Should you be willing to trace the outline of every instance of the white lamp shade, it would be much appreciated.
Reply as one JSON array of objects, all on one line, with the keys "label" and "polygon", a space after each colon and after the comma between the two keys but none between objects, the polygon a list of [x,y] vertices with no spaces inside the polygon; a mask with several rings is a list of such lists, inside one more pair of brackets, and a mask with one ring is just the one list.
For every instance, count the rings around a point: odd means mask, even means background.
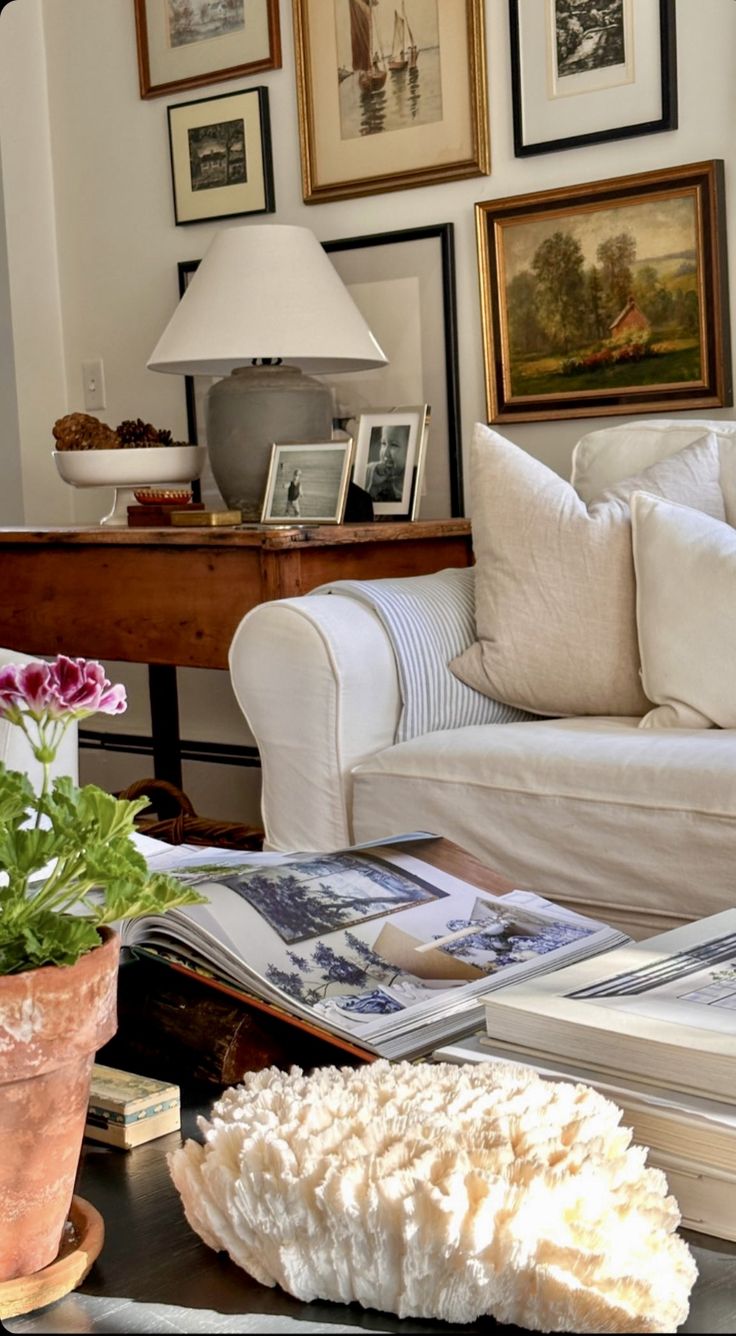
[{"label": "white lamp shade", "polygon": [[278,359],[312,374],[369,369],[382,366],[388,361],[318,240],[308,228],[273,224],[244,226],[219,231],[207,251],[147,364],[150,370],[183,374],[225,375],[255,359]]}]

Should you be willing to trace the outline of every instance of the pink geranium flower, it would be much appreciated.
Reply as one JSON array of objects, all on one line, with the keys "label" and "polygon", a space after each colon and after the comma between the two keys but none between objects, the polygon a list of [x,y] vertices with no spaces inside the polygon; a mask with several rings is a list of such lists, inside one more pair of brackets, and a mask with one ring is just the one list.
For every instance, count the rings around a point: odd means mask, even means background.
[{"label": "pink geranium flower", "polygon": [[22,713],[37,719],[44,715],[47,719],[77,719],[93,713],[119,714],[125,710],[127,703],[125,689],[121,684],[112,685],[98,662],[59,655],[53,663],[34,661],[27,664],[10,664],[0,668],[0,717],[6,716],[15,719]]}]

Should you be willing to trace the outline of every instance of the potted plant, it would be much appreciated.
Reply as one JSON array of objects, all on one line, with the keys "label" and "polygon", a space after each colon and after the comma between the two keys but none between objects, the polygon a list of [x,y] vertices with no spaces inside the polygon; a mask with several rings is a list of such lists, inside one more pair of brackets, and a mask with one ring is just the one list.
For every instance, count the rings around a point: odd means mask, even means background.
[{"label": "potted plant", "polygon": [[124,687],[109,683],[100,664],[61,655],[52,663],[34,661],[0,667],[0,716],[23,731],[44,773],[38,794],[24,773],[0,767],[0,1282],[33,1274],[50,1264],[57,1254],[71,1201],[86,1116],[91,1070],[96,1050],[115,1033],[119,940],[111,925],[117,921],[201,898],[165,874],[152,874],[131,838],[135,818],[148,799],[120,800],[94,786],[76,787],[68,776],[51,779],[50,771],[63,735],[71,723],[97,712],[116,714],[127,708]]}]

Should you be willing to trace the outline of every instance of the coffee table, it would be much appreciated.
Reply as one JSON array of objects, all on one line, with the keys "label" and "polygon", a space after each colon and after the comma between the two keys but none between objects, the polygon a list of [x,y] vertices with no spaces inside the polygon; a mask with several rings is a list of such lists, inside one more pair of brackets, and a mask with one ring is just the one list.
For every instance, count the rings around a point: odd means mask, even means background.
[{"label": "coffee table", "polygon": [[[144,1326],[145,1314],[124,1307],[125,1299],[140,1304],[172,1305],[190,1310],[193,1323],[197,1311],[259,1315],[254,1331],[264,1331],[265,1319],[279,1319],[269,1330],[290,1331],[292,1322],[315,1324],[316,1330],[327,1333],[341,1326],[376,1332],[439,1333],[452,1331],[445,1323],[395,1317],[370,1310],[322,1302],[304,1304],[280,1291],[259,1285],[225,1257],[208,1249],[188,1226],[166,1166],[166,1153],[179,1144],[179,1134],[171,1134],[128,1153],[92,1143],[85,1144],[79,1190],[103,1214],[106,1230],[105,1248],[80,1291],[35,1314],[5,1321],[11,1333],[110,1332],[196,1330],[194,1325],[159,1326],[155,1313]],[[732,1333],[736,1330],[736,1245],[687,1232],[700,1273],[693,1295],[690,1316],[680,1331]],[[196,1115],[207,1110],[206,1102],[188,1099],[183,1116],[183,1134],[196,1135]],[[495,1326],[488,1319],[462,1329],[468,1333],[489,1332]],[[94,1298],[94,1312],[82,1312],[81,1303]]]},{"label": "coffee table", "polygon": [[[178,1195],[169,1178],[165,1154],[181,1143],[178,1132],[127,1152],[90,1142],[85,1143],[77,1191],[102,1213],[106,1229],[105,1247],[80,1290],[46,1309],[20,1318],[6,1320],[6,1330],[15,1333],[169,1331],[212,1331],[211,1317],[197,1325],[197,1314],[250,1315],[250,1319],[220,1330],[324,1332],[361,1329],[376,1332],[439,1333],[457,1330],[443,1323],[419,1319],[401,1319],[376,1311],[325,1302],[303,1303],[278,1290],[260,1286],[226,1257],[207,1248],[187,1225]],[[688,1320],[679,1330],[690,1332],[732,1333],[736,1331],[736,1244],[683,1230],[693,1250],[699,1271]],[[500,894],[512,888],[512,884],[445,839],[423,845],[421,857],[472,883]],[[182,1135],[197,1136],[197,1116],[205,1114],[217,1090],[183,1089]],[[187,1310],[186,1314],[132,1309],[129,1304],[168,1305]],[[470,1333],[499,1330],[488,1318],[462,1329]],[[294,1029],[294,1062],[300,1062],[300,1033]]]}]

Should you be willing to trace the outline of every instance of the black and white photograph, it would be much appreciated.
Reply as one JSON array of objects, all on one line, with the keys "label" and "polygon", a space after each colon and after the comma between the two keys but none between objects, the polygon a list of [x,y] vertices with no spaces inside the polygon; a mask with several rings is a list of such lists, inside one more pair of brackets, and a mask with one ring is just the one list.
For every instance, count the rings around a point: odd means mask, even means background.
[{"label": "black and white photograph", "polygon": [[677,69],[675,0],[509,0],[509,23],[514,149],[516,157],[562,150],[677,129]]},{"label": "black and white photograph", "polygon": [[297,524],[302,523],[338,524],[342,522],[348,485],[352,452],[352,438],[335,442],[274,444],[261,517],[261,523]]},{"label": "black and white photograph", "polygon": [[421,471],[426,449],[427,404],[403,409],[379,410],[361,415],[357,425],[354,482],[371,495],[376,517],[416,518],[416,504],[421,486]]},{"label": "black and white photograph", "polygon": [[278,0],[134,0],[140,93],[142,98],[153,98],[184,89],[202,87],[213,83],[280,67],[282,62]]},{"label": "black and white photograph", "polygon": [[255,213],[269,213],[275,211],[268,91],[264,86],[168,106],[169,133],[175,220],[178,225]]},{"label": "black and white photograph", "polygon": [[247,170],[244,121],[240,118],[195,128],[188,130],[191,186],[193,191],[216,188],[247,182]]}]

